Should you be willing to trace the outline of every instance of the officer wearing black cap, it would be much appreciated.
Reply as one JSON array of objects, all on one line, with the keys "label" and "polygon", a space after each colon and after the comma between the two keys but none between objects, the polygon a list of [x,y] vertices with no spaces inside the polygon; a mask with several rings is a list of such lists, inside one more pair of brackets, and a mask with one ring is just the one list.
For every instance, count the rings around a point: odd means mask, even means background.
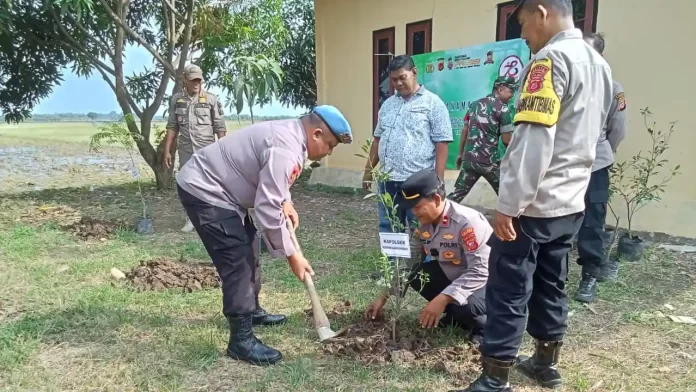
[{"label": "officer wearing black cap", "polygon": [[[464,392],[510,392],[509,373],[513,367],[545,388],[553,388],[563,383],[558,368],[560,350],[567,326],[568,303],[565,290],[568,268],[567,256],[581,223],[585,207],[584,197],[589,181],[600,132],[607,118],[612,98],[612,79],[610,67],[598,53],[584,42],[582,32],[574,27],[571,0],[526,0],[519,3],[512,17],[518,18],[522,31],[522,38],[526,39],[533,55],[521,82],[522,90],[516,102],[514,135],[501,164],[501,182],[494,223],[495,236],[491,240],[491,263],[486,295],[488,315],[484,342],[481,346],[483,372]],[[536,341],[533,357],[517,356],[525,328]]]},{"label": "officer wearing black cap", "polygon": [[[485,287],[488,275],[488,263],[490,248],[486,243],[493,231],[487,220],[480,212],[445,199],[444,184],[432,169],[424,169],[412,175],[402,184],[400,189],[402,201],[398,208],[410,209],[421,224],[414,232],[423,245],[420,263],[411,267],[410,286],[429,302],[419,316],[419,322],[423,328],[433,328],[438,325],[452,325],[471,330],[470,340],[477,346],[482,340],[486,318],[485,301]],[[384,293],[369,306],[365,313],[368,319],[378,317],[390,293]],[[421,271],[427,273],[428,279],[423,283],[417,274]]]}]

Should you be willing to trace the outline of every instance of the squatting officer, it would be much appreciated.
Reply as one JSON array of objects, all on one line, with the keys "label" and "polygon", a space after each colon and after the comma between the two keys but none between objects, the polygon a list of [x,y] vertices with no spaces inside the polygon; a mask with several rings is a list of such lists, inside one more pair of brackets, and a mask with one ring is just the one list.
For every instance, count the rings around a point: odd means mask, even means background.
[{"label": "squatting officer", "polygon": [[[420,315],[419,320],[422,327],[432,328],[439,324],[441,326],[452,325],[471,331],[470,340],[475,345],[479,345],[483,338],[483,331],[486,321],[485,290],[488,274],[488,263],[490,248],[486,243],[493,232],[492,228],[485,217],[479,212],[446,199],[444,185],[433,169],[424,169],[410,176],[400,187],[402,199],[400,207],[410,209],[421,225],[414,232],[422,244],[421,262],[412,267],[409,279],[410,286],[429,302]],[[389,297],[389,293],[385,292],[372,303],[366,311],[367,318],[376,318]],[[421,281],[419,273],[427,273],[428,278]]]}]

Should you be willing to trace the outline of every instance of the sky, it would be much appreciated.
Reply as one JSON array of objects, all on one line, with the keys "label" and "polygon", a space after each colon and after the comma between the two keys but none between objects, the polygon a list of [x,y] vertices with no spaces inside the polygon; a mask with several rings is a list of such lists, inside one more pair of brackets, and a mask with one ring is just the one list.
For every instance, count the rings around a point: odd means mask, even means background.
[{"label": "sky", "polygon": [[[68,68],[64,72],[62,85],[54,87],[53,93],[38,104],[34,111],[35,114],[69,113],[86,113],[90,112],[103,113],[108,113],[112,111],[122,112],[111,89],[98,72],[94,72],[89,78],[79,77]],[[136,46],[128,47],[125,54],[124,70],[126,75],[130,75],[135,71],[141,71],[146,67],[151,67],[153,63],[152,57],[146,49]],[[271,116],[287,115],[292,116],[301,114],[305,110],[286,107],[275,101],[261,108],[254,106],[254,115]],[[218,95],[225,102],[219,89],[209,89],[212,93]],[[235,114],[229,108],[225,107],[226,114]],[[157,114],[161,114],[167,109],[163,106]],[[250,114],[246,106],[241,113]]]}]

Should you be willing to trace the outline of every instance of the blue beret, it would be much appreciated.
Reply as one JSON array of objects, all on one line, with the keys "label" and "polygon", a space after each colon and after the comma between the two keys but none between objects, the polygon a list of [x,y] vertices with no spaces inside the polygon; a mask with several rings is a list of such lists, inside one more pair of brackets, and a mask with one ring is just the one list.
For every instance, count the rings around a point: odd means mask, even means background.
[{"label": "blue beret", "polygon": [[333,106],[327,105],[321,105],[314,108],[312,112],[321,118],[322,120],[341,143],[347,144],[351,144],[353,140],[351,129],[349,123],[340,111]]}]

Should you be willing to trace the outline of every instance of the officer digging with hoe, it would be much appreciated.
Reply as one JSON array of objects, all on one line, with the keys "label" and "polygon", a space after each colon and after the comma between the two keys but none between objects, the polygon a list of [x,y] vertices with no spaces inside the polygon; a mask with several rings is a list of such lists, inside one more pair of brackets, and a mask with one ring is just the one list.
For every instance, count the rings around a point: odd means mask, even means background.
[{"label": "officer digging with hoe", "polygon": [[[470,340],[475,345],[479,345],[483,339],[483,330],[486,322],[485,287],[488,275],[488,263],[490,248],[486,243],[494,231],[485,217],[478,211],[450,201],[445,198],[444,183],[432,169],[424,169],[410,176],[401,186],[402,201],[399,208],[410,209],[421,225],[414,232],[422,244],[420,262],[412,266],[409,276],[410,286],[429,302],[420,314],[419,321],[423,328],[452,325],[471,330]],[[395,293],[384,292],[365,311],[366,319],[374,319],[380,317],[383,307],[391,294],[400,295]],[[421,271],[427,273],[429,278],[424,285],[416,275]]]},{"label": "officer digging with hoe", "polygon": [[499,142],[500,138],[505,146],[509,144],[513,130],[512,115],[508,105],[514,94],[517,87],[513,77],[501,76],[495,80],[492,93],[471,104],[465,118],[456,165],[461,171],[455,183],[455,189],[447,198],[459,203],[466,197],[480,177],[484,177],[498,195],[500,165]]},{"label": "officer digging with hoe", "polygon": [[[171,168],[173,161],[173,152],[174,140],[177,139],[177,149],[179,153],[179,171],[190,160],[193,153],[215,142],[215,134],[220,139],[226,135],[226,125],[221,104],[215,95],[204,90],[202,86],[203,77],[202,70],[197,65],[189,64],[184,69],[184,88],[172,96],[168,113],[168,121],[166,127],[167,132],[163,160],[166,167]],[[195,229],[188,218],[185,225],[180,231],[191,232]]]},{"label": "officer digging with hoe", "polygon": [[[561,346],[567,327],[568,304],[565,290],[568,268],[568,252],[581,224],[585,207],[584,196],[588,186],[601,130],[607,118],[612,98],[612,79],[610,67],[599,53],[585,43],[581,31],[574,27],[571,0],[521,0],[512,16],[518,18],[521,26],[522,38],[526,39],[533,55],[525,76],[521,79],[522,91],[516,103],[515,126],[513,137],[501,164],[501,182],[494,223],[495,236],[490,237],[491,254],[486,296],[487,319],[481,352],[483,373],[463,391],[472,392],[507,392],[512,390],[509,384],[509,372],[513,367],[543,387],[553,388],[563,383],[558,368]],[[526,322],[526,330],[536,340],[534,356],[517,356]]]},{"label": "officer digging with hoe", "polygon": [[246,127],[196,152],[177,175],[178,193],[182,204],[213,262],[222,280],[223,312],[229,323],[231,333],[226,355],[258,365],[274,364],[283,357],[280,352],[263,344],[253,333],[253,325],[273,325],[285,322],[285,315],[268,315],[259,305],[258,296],[261,285],[256,229],[247,209],[254,208],[256,220],[272,256],[287,258],[290,268],[301,282],[307,274],[314,274],[310,264],[294,246],[286,225],[286,218],[297,228],[299,220],[291,200],[290,187],[300,174],[306,160],[318,161],[330,154],[339,143],[352,143],[351,127],[339,110],[331,106],[318,106],[309,114],[297,119],[264,122]]},{"label": "officer digging with hoe", "polygon": [[[575,301],[588,303],[597,301],[597,282],[611,281],[617,278],[619,266],[617,261],[604,262],[606,252],[611,251],[605,248],[605,236],[604,227],[607,214],[607,207],[609,199],[610,175],[610,170],[614,162],[614,155],[620,143],[625,137],[628,127],[626,104],[623,87],[614,79],[613,84],[612,100],[608,118],[601,131],[588,188],[585,194],[585,214],[577,239],[578,257],[577,262],[582,268],[582,279],[574,296]],[[585,41],[602,56],[605,46],[605,41],[601,34],[591,33],[585,35]]]}]

